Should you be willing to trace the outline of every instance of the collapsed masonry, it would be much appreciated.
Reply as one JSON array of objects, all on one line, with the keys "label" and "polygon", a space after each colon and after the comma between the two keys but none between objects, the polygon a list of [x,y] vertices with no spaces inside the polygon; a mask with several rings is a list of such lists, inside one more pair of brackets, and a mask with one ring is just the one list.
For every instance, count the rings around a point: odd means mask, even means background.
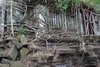
[{"label": "collapsed masonry", "polygon": [[[31,8],[25,5],[18,3],[15,1],[14,3],[13,1],[12,7],[13,11],[11,10],[12,11],[14,15],[8,11],[10,11],[10,8],[6,5],[2,6],[2,10],[0,13],[0,14],[4,15],[0,18],[4,17],[3,18],[1,22],[2,22],[0,27],[2,27],[1,29],[3,30],[4,28],[4,31],[0,31],[1,36],[0,43],[0,66],[3,67],[100,67],[100,44],[99,46],[100,42],[99,28],[98,23],[99,25],[99,19],[95,18],[93,14],[92,13],[94,12],[87,10],[89,9],[85,10],[87,8],[83,8],[76,12],[75,15],[73,13],[71,16],[67,15],[67,12],[61,13],[63,12],[57,13],[53,11],[55,10],[50,10],[46,7],[40,4],[36,6]],[[12,27],[10,23],[10,22],[10,18],[13,22]],[[13,15],[11,16],[13,16],[12,20],[9,16]],[[4,23],[4,26],[2,26],[2,23]],[[13,35],[14,34],[13,38],[11,35]],[[94,18],[96,21],[95,23]],[[12,29],[13,26],[13,31]]]}]

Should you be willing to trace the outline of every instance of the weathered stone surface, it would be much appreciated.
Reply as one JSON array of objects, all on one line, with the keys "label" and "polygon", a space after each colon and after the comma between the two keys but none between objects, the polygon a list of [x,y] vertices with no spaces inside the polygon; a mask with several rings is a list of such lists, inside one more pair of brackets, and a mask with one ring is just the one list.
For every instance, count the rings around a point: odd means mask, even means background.
[{"label": "weathered stone surface", "polygon": [[21,55],[20,59],[21,61],[26,62],[27,60],[27,55]]},{"label": "weathered stone surface", "polygon": [[42,52],[36,52],[38,53],[34,53],[32,57],[34,59],[31,59],[40,63],[45,62],[46,62],[44,53]]},{"label": "weathered stone surface", "polygon": [[6,64],[0,64],[0,67],[10,67],[10,65]]},{"label": "weathered stone surface", "polygon": [[11,40],[14,45],[19,49],[22,45],[17,38],[13,38],[15,39]]},{"label": "weathered stone surface", "polygon": [[53,54],[49,53],[37,52],[38,53],[34,53],[31,57],[32,58],[34,58],[30,60],[38,61],[40,63],[47,62],[47,60],[48,58],[53,56]]},{"label": "weathered stone surface", "polygon": [[[46,35],[41,36],[40,40],[47,40],[49,42],[56,42],[60,41],[60,42],[73,43],[80,43],[81,41],[74,37],[67,35],[66,36],[62,35],[58,34],[60,35],[55,34],[51,36],[51,38],[50,35],[44,34]],[[48,37],[50,37],[49,40]]]},{"label": "weathered stone surface", "polygon": [[13,43],[11,42],[9,42],[5,45],[8,46],[11,48],[13,45]]},{"label": "weathered stone surface", "polygon": [[71,49],[67,48],[69,49],[59,49],[58,48],[57,53],[62,54],[75,54],[76,52],[76,50],[75,49]]},{"label": "weathered stone surface", "polygon": [[[2,59],[2,62],[3,64],[7,65],[7,64],[11,66],[7,66],[7,67],[23,67],[23,65],[21,61],[12,61],[7,59]],[[6,67],[6,66],[5,67]]]},{"label": "weathered stone surface", "polygon": [[7,57],[8,49],[2,49],[1,47],[0,53],[0,57]]},{"label": "weathered stone surface", "polygon": [[22,63],[20,62],[22,61],[14,61],[16,62],[12,62],[11,65],[13,67],[24,67]]},{"label": "weathered stone surface", "polygon": [[22,45],[26,45],[27,44],[27,40],[25,36],[24,35],[20,35],[19,38],[20,41]]},{"label": "weathered stone surface", "polygon": [[10,65],[12,61],[7,59],[3,58],[1,62],[1,63],[8,64]]},{"label": "weathered stone surface", "polygon": [[36,27],[41,27],[39,28],[45,27],[41,24],[40,23],[40,22],[44,24],[45,22],[47,25],[50,20],[49,18],[50,16],[49,11],[45,6],[38,4],[40,5],[38,5],[34,8],[34,12],[35,16],[34,14],[34,19],[36,19],[32,25],[34,25]]},{"label": "weathered stone surface", "polygon": [[15,46],[13,45],[11,49],[9,49],[7,56],[9,58],[13,60],[15,60],[17,56],[18,52]]},{"label": "weathered stone surface", "polygon": [[42,49],[40,47],[32,43],[30,44],[29,44],[28,48],[30,49],[34,49],[38,50]]},{"label": "weathered stone surface", "polygon": [[[68,3],[68,11],[66,12],[72,11],[71,14],[74,10],[76,12],[75,15],[76,16],[66,16],[69,14],[65,12],[67,11],[61,12],[63,11],[56,11],[59,9],[53,9],[56,7],[52,7],[55,2],[55,0],[37,0],[13,0],[13,9],[11,10],[14,10],[12,14],[11,14],[9,9],[10,9],[11,6],[8,4],[10,4],[9,0],[0,0],[1,1],[6,1],[7,5],[2,3],[0,6],[0,15],[3,15],[4,13],[4,16],[0,16],[2,21],[6,23],[3,25],[5,28],[4,33],[2,33],[3,37],[0,38],[0,48],[4,48],[2,49],[0,49],[0,64],[1,62],[0,67],[8,67],[10,66],[6,64],[10,64],[11,66],[9,67],[67,67],[67,65],[71,67],[96,67],[98,65],[94,66],[86,65],[84,64],[91,63],[91,58],[92,59],[94,59],[92,61],[97,62],[97,60],[99,60],[98,64],[99,66],[97,67],[100,67],[100,46],[99,48],[100,42],[100,36],[95,36],[94,34],[99,33],[100,33],[100,32],[96,32],[96,27],[100,28],[99,27],[100,25],[96,18],[96,15],[94,18],[93,14],[94,16],[96,12],[94,11],[91,12],[92,8],[90,8],[91,6],[86,5],[83,3],[81,3],[78,9],[73,10],[74,3]],[[86,38],[82,37],[84,30],[82,27],[84,27],[83,23],[81,21],[85,20],[83,19],[82,18],[83,14],[81,14],[82,11],[80,10],[82,6],[88,11],[85,11],[86,15],[87,14],[84,18],[86,19],[86,25],[90,28],[94,27],[92,28],[95,30],[94,33],[92,36],[88,35],[85,36],[85,37]],[[18,30],[20,26],[24,26],[26,31],[25,35],[19,35],[18,33],[19,31]],[[13,15],[12,21],[15,23],[11,25],[8,20],[10,20],[10,14]],[[55,56],[55,59],[58,61],[52,61],[48,62],[48,58],[54,57],[52,56]],[[87,49],[88,49],[88,51],[80,49],[83,41],[85,43],[83,47]],[[87,22],[88,17],[92,16],[88,19],[90,20],[94,20],[94,22],[89,22],[89,25]],[[29,56],[32,55],[32,59],[26,57]],[[29,43],[33,43],[31,46],[29,45],[26,46],[26,44],[31,44]],[[5,9],[3,9],[3,6],[8,7]],[[17,22],[14,21],[15,17],[16,17]],[[15,38],[14,39],[12,35],[14,33]],[[44,4],[42,5],[38,5],[38,3]],[[20,22],[19,23],[20,20],[19,19],[23,20]],[[36,1],[35,3],[31,1]],[[55,66],[50,66],[52,64]],[[43,5],[47,5],[48,6],[43,6]],[[62,46],[62,45],[66,45],[67,46]],[[2,13],[2,9],[4,10]],[[90,24],[92,24],[92,27],[91,26]],[[25,5],[26,7],[26,8],[24,7]],[[84,10],[83,7],[82,10]],[[79,24],[77,23],[78,21],[79,23]],[[100,31],[100,29],[97,30]],[[3,31],[1,30],[0,30],[1,32]],[[75,45],[79,44],[78,45],[78,46]],[[90,45],[94,45],[94,46],[92,46]],[[97,46],[95,46],[95,45],[99,45]],[[6,48],[3,47],[7,46],[6,47]],[[30,60],[34,59],[33,60],[33,61]],[[62,63],[62,64],[60,63],[61,61]],[[63,64],[66,63],[66,65]],[[37,5],[36,7],[34,6]],[[8,37],[10,36],[11,38]],[[58,55],[61,54],[63,55]],[[18,59],[15,58],[17,57]],[[32,62],[27,62],[30,61]],[[71,10],[70,8],[71,6]],[[27,18],[26,16],[27,14]],[[21,57],[20,55],[21,53]]]},{"label": "weathered stone surface", "polygon": [[24,67],[36,67],[34,64],[34,62],[28,60],[24,63]]},{"label": "weathered stone surface", "polygon": [[20,52],[22,56],[23,55],[27,55],[29,51],[30,50],[26,48],[22,48]]}]

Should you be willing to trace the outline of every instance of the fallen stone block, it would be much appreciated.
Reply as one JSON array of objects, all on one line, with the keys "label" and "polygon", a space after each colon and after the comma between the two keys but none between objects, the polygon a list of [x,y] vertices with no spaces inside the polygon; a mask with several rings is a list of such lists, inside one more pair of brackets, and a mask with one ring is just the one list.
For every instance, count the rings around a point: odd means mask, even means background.
[{"label": "fallen stone block", "polygon": [[17,56],[18,52],[15,46],[13,45],[11,49],[8,50],[8,52],[7,57],[13,60],[15,60]]},{"label": "fallen stone block", "polygon": [[40,50],[41,48],[33,43],[29,44],[28,48],[31,49],[33,49]]},{"label": "fallen stone block", "polygon": [[26,45],[27,44],[27,40],[25,36],[24,35],[20,35],[19,38],[20,41],[22,45]]},{"label": "fallen stone block", "polygon": [[10,67],[10,65],[6,64],[0,64],[0,67]]},{"label": "fallen stone block", "polygon": [[31,58],[32,61],[37,61],[39,63],[43,63],[47,62],[47,60],[48,58],[53,56],[53,54],[49,53],[45,53],[38,51],[40,52],[35,53],[31,56],[32,60]]},{"label": "fallen stone block", "polygon": [[24,67],[22,63],[20,62],[22,61],[14,61],[11,63],[11,67]]},{"label": "fallen stone block", "polygon": [[74,49],[57,49],[57,53],[62,54],[75,54],[76,52],[76,50]]},{"label": "fallen stone block", "polygon": [[12,40],[11,41],[16,47],[17,48],[19,49],[22,45],[23,46],[18,40],[19,39],[15,38]]},{"label": "fallen stone block", "polygon": [[7,57],[8,49],[4,48],[6,49],[1,48],[0,51],[0,57]]},{"label": "fallen stone block", "polygon": [[15,45],[11,42],[9,42],[5,45],[8,46],[9,46],[10,49],[12,46],[13,45]]},{"label": "fallen stone block", "polygon": [[3,58],[1,62],[1,63],[5,64],[9,64],[10,65],[12,61],[7,59]]},{"label": "fallen stone block", "polygon": [[27,60],[27,55],[21,55],[20,60],[21,61],[26,62]]},{"label": "fallen stone block", "polygon": [[29,53],[29,49],[25,48],[22,48],[20,52],[22,56],[23,55],[27,55]]}]

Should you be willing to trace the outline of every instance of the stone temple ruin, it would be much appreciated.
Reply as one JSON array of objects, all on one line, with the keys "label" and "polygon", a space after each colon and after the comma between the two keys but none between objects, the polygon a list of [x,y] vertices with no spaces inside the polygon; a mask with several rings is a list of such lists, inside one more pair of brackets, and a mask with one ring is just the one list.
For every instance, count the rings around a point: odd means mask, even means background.
[{"label": "stone temple ruin", "polygon": [[[43,5],[43,3],[33,0],[13,0],[15,1],[7,0],[0,0],[0,46],[0,67],[100,67],[100,21],[100,13],[95,13],[90,6],[89,8],[85,7],[84,8],[84,4],[80,6],[78,10],[77,10],[74,8],[73,8],[67,12],[59,12],[58,10],[51,6],[47,5]],[[51,2],[53,1],[55,0],[51,0]],[[32,3],[32,7],[31,5]]]}]

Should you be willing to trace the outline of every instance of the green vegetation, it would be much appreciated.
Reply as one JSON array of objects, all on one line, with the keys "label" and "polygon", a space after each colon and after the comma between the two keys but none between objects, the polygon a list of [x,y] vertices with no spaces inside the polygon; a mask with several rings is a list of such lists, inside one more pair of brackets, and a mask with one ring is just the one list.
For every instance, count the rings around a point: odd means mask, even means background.
[{"label": "green vegetation", "polygon": [[[77,8],[79,6],[81,2],[83,2],[90,5],[96,9],[98,11],[99,10],[100,11],[100,0],[56,0],[55,2],[55,6],[62,11],[66,11],[68,7],[68,4],[71,3],[73,3]],[[99,9],[97,9],[98,7]]]},{"label": "green vegetation", "polygon": [[100,0],[88,0],[88,2],[87,3],[94,7],[97,12],[100,12]]},{"label": "green vegetation", "polygon": [[26,30],[24,26],[20,26],[18,29],[18,34],[21,35],[25,35]]},{"label": "green vegetation", "polygon": [[55,4],[57,8],[61,10],[62,11],[63,11],[67,10],[68,6],[67,2],[68,4],[68,1],[66,0],[56,0]]}]

